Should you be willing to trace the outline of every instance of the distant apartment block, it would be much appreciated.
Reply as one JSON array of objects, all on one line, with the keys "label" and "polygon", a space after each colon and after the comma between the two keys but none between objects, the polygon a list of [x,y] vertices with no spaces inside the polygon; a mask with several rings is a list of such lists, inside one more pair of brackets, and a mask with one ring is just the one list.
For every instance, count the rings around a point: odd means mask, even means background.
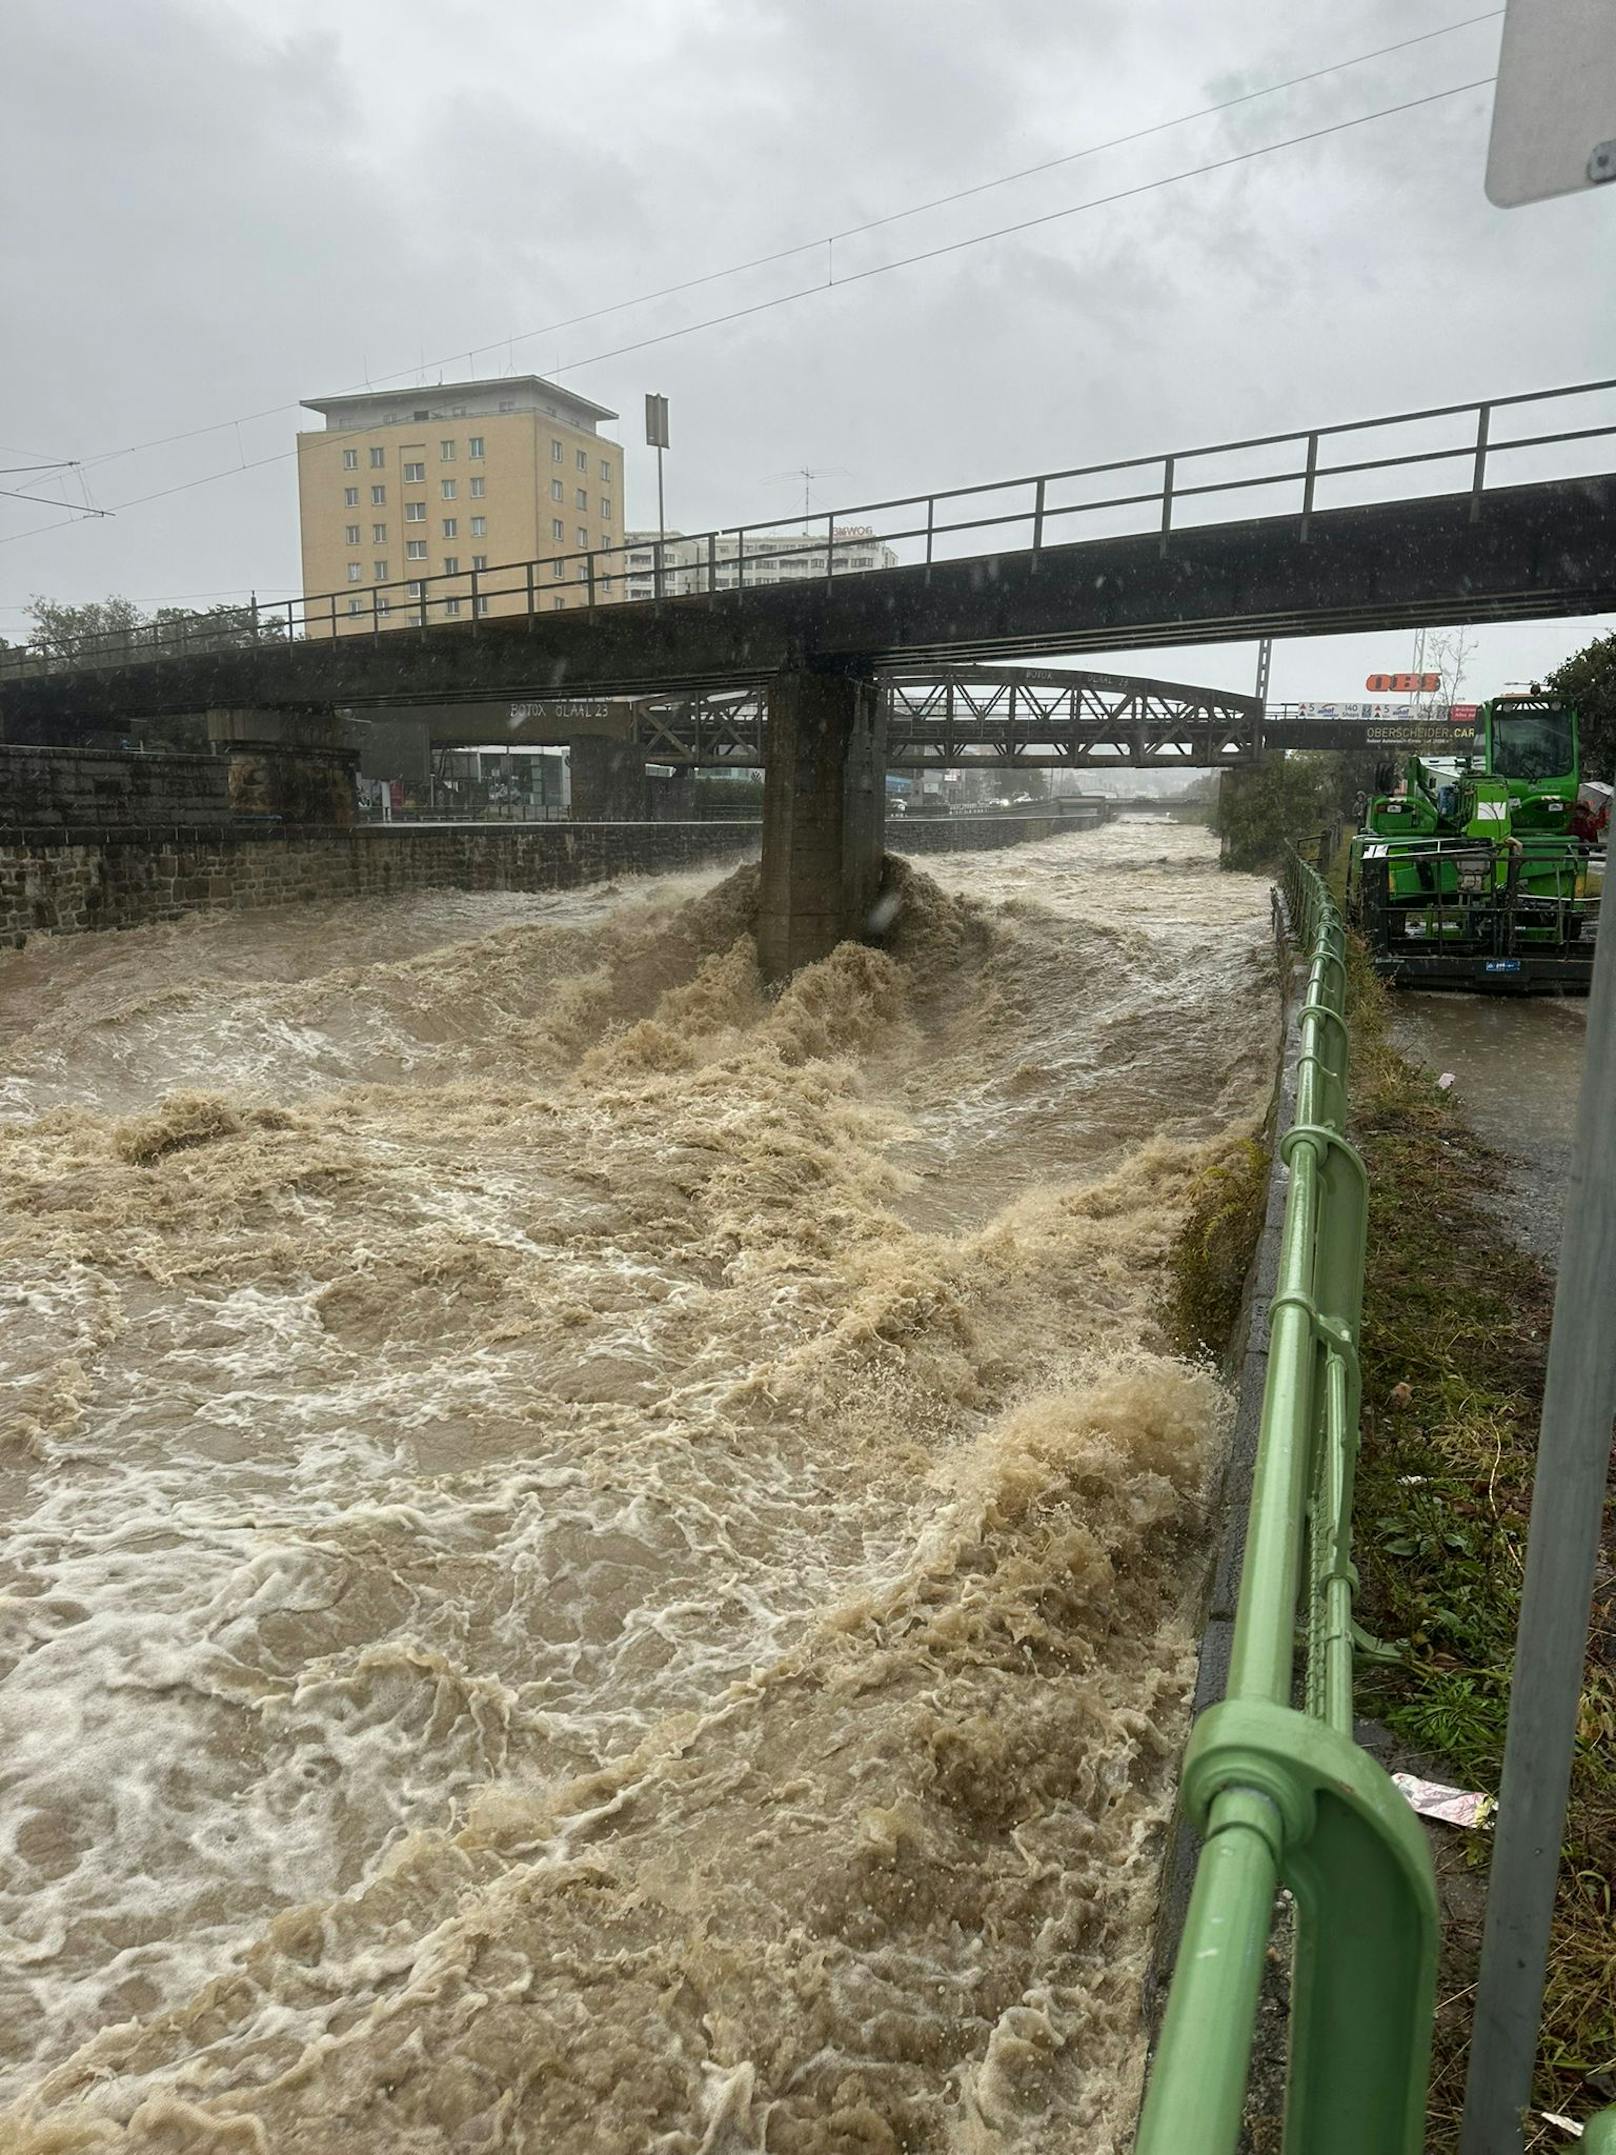
[{"label": "distant apartment block", "polygon": [[[617,414],[537,376],[527,376],[304,400],[325,425],[297,436],[303,590],[329,602],[308,620],[309,634],[350,633],[419,622],[424,604],[431,623],[468,615],[526,612],[530,601],[542,610],[562,610],[588,602],[588,570],[574,557],[589,549],[621,548],[623,540],[623,449],[596,431]],[[624,598],[621,570],[597,577],[596,599]]]},{"label": "distant apartment block", "polygon": [[[742,578],[747,588],[824,578],[827,572],[825,533],[747,533],[740,552],[734,535],[717,537],[709,551],[709,540],[669,531],[663,542],[663,596],[680,596],[708,590],[710,581],[720,589],[733,589]],[[897,566],[898,557],[892,548],[876,540],[872,527],[851,525],[834,527],[834,573],[839,574]],[[627,551],[627,595],[634,599],[655,597],[656,532],[629,531],[624,538]]]}]

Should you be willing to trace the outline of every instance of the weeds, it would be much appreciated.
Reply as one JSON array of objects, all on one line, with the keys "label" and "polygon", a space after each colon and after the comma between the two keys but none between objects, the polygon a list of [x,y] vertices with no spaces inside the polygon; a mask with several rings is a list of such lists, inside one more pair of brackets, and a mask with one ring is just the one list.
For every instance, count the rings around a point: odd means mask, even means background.
[{"label": "weeds", "polygon": [[[1502,1760],[1535,1447],[1552,1310],[1552,1281],[1544,1266],[1514,1245],[1483,1203],[1500,1165],[1421,1070],[1399,1055],[1389,1039],[1387,994],[1359,947],[1351,955],[1348,1007],[1353,1029],[1352,1132],[1370,1167],[1369,1255],[1362,1340],[1365,1414],[1354,1511],[1362,1622],[1402,1648],[1402,1664],[1362,1675],[1359,1703],[1456,1782],[1496,1793]],[[1616,2098],[1616,1933],[1612,1927],[1612,1876],[1616,1869],[1616,1672],[1609,1633],[1597,1628],[1587,1671],[1544,2015],[1541,2107],[1577,2114]],[[1467,2015],[1439,2017],[1431,2121],[1433,2155],[1456,2138]],[[1468,1850],[1472,1862],[1486,1862],[1479,1838]]]}]

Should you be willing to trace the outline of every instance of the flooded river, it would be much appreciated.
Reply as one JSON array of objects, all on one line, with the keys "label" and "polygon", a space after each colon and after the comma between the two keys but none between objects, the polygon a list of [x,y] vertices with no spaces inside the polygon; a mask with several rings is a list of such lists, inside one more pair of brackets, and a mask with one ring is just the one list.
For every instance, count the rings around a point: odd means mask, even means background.
[{"label": "flooded river", "polygon": [[196,919],[0,956],[0,1475],[8,1514],[0,1669],[0,2147],[22,2151],[812,2155],[1110,2149],[1130,2130],[1141,2061],[1137,1998],[1191,1670],[1208,1479],[1226,1421],[1219,1386],[1166,1351],[1161,1265],[1202,1150],[1261,1111],[1278,1041],[1265,885],[1219,874],[1203,831],[1127,824],[914,874],[888,951],[844,949],[768,998],[747,939],[754,871],[550,897],[446,894]]}]

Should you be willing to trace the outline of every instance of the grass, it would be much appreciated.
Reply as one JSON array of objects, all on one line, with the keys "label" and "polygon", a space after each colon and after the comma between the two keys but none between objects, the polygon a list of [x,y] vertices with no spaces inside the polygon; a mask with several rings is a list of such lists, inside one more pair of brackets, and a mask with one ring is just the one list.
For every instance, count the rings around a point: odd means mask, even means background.
[{"label": "grass", "polygon": [[1246,1281],[1265,1213],[1269,1161],[1266,1147],[1255,1138],[1235,1140],[1198,1174],[1189,1213],[1171,1259],[1170,1329],[1181,1352],[1223,1357],[1234,1339]]},{"label": "grass", "polygon": [[[1354,1516],[1360,1621],[1403,1651],[1400,1665],[1360,1677],[1359,1703],[1453,1783],[1496,1793],[1501,1768],[1536,1439],[1552,1310],[1552,1278],[1538,1261],[1518,1248],[1484,1202],[1500,1165],[1425,1074],[1398,1054],[1390,1039],[1388,997],[1362,952],[1355,949],[1348,995],[1353,1034],[1352,1133],[1369,1166],[1371,1197],[1363,1336],[1364,1420]],[[1580,2116],[1616,2096],[1616,1660],[1611,1632],[1597,1624],[1586,1675],[1545,2008],[1538,2106]],[[1431,2110],[1432,2152],[1454,2145],[1462,2091],[1474,1938],[1466,1935],[1448,1955],[1443,1978],[1464,2008],[1439,2015]],[[1488,1845],[1480,1834],[1465,1842],[1461,1860],[1484,1866]],[[1605,1550],[1616,1548],[1608,1511]]]}]

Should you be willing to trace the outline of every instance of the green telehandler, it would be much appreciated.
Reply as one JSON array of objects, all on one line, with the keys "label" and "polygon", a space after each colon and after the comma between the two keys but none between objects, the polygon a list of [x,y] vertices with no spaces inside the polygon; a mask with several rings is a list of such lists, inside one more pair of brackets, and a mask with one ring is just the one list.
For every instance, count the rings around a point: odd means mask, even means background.
[{"label": "green telehandler", "polygon": [[1575,710],[1555,697],[1536,693],[1498,696],[1478,708],[1474,746],[1453,756],[1409,757],[1400,786],[1372,797],[1352,842],[1348,875],[1348,910],[1383,978],[1407,986],[1586,993],[1591,975],[1604,863],[1604,847],[1580,785],[1578,725]]}]

